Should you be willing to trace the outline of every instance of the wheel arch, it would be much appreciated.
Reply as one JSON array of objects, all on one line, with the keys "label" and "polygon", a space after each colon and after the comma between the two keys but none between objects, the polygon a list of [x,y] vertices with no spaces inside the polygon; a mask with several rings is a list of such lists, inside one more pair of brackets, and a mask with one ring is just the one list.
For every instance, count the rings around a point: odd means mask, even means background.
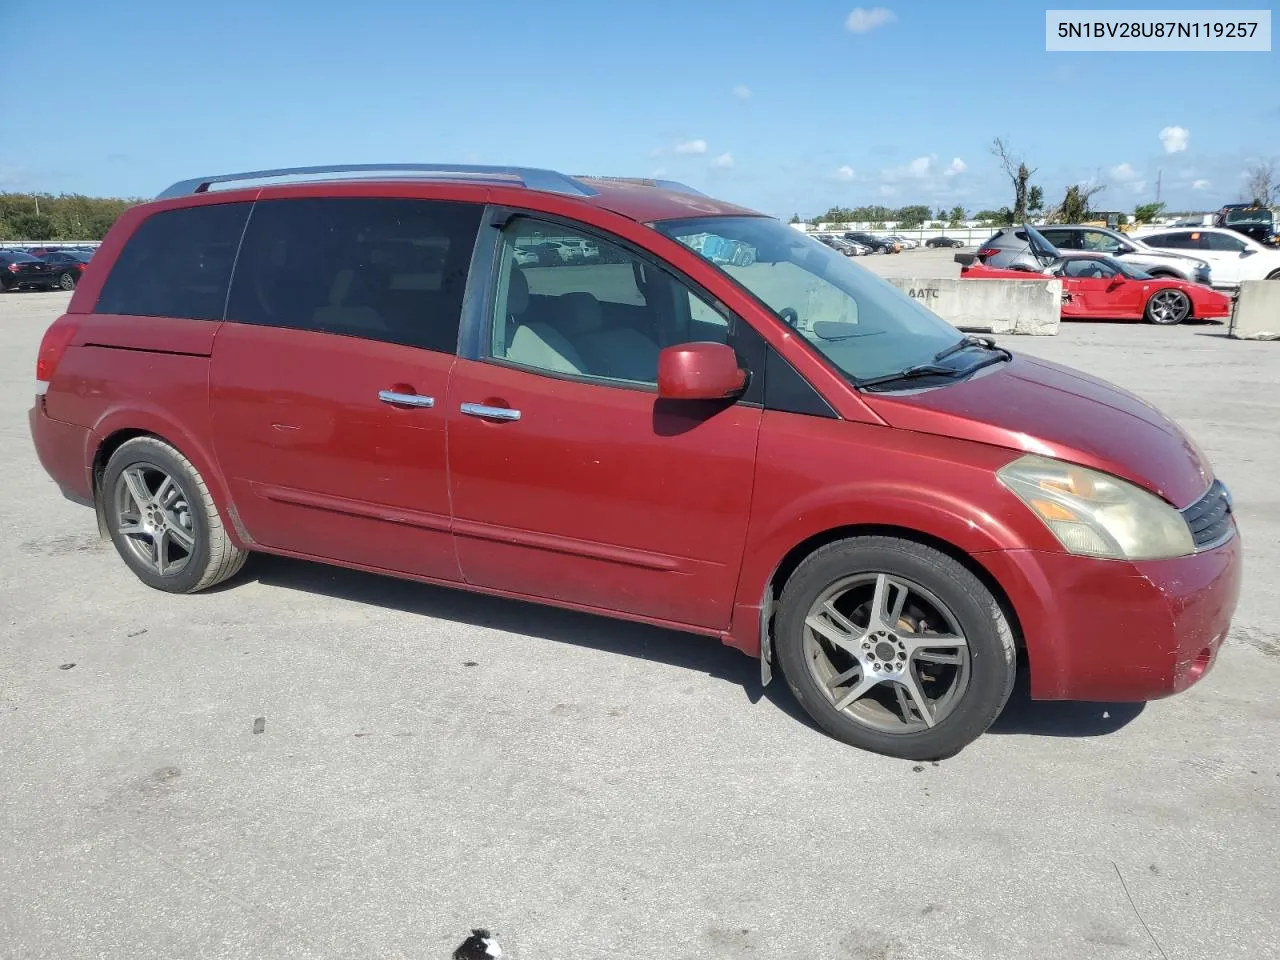
[{"label": "wheel arch", "polygon": [[874,536],[893,537],[930,547],[956,561],[976,577],[992,594],[1008,621],[1019,653],[1027,657],[1026,643],[1018,613],[1007,591],[995,576],[972,554],[946,539],[914,528],[891,524],[854,523],[833,527],[810,535],[789,549],[774,567],[765,585],[759,606],[760,613],[758,625],[762,683],[768,684],[772,673],[772,624],[778,601],[787,581],[804,560],[820,548],[841,540]]},{"label": "wheel arch", "polygon": [[252,541],[244,531],[224,480],[212,459],[194,439],[189,437],[175,425],[151,423],[143,426],[126,423],[101,424],[90,435],[90,442],[93,446],[89,458],[93,497],[100,534],[105,538],[107,533],[102,483],[110,458],[128,441],[142,437],[150,437],[168,445],[176,450],[192,464],[203,478],[216,507],[227,520],[226,527],[233,544],[242,549],[251,549]]}]

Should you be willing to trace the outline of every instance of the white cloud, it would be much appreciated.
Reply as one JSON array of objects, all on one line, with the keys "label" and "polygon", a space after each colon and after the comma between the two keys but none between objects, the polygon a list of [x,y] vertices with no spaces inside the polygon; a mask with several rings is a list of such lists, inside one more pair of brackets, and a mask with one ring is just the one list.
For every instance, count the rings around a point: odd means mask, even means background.
[{"label": "white cloud", "polygon": [[1127,184],[1132,193],[1139,195],[1145,191],[1147,185],[1145,180],[1138,180]]},{"label": "white cloud", "polygon": [[944,171],[944,175],[949,177],[963,173],[967,170],[967,166],[961,158],[955,157]]},{"label": "white cloud", "polygon": [[1211,187],[1211,182],[1206,179],[1197,179],[1192,184],[1192,188],[1195,190],[1204,190]]},{"label": "white cloud", "polygon": [[843,165],[836,169],[830,178],[837,181],[846,182],[853,181],[856,176],[855,170],[851,166]]},{"label": "white cloud", "polygon": [[706,154],[708,147],[707,142],[702,139],[694,139],[677,143],[673,150],[678,154]]},{"label": "white cloud", "polygon": [[736,162],[730,153],[726,152],[712,159],[709,165],[711,169],[722,170],[732,169],[736,166]]},{"label": "white cloud", "polygon": [[745,101],[751,98],[752,92],[748,86],[744,85],[738,85],[733,88],[732,93],[736,100]]},{"label": "white cloud", "polygon": [[913,159],[908,164],[882,169],[882,177],[887,181],[895,181],[905,179],[924,179],[932,173],[934,168],[934,158],[930,156],[924,156]]},{"label": "white cloud", "polygon": [[657,167],[651,172],[650,177],[653,178],[657,178],[665,176],[666,172],[666,168],[662,167]]},{"label": "white cloud", "polygon": [[1160,131],[1159,136],[1166,153],[1172,154],[1186,150],[1190,134],[1188,129],[1178,126],[1167,126]]},{"label": "white cloud", "polygon": [[860,7],[852,10],[846,19],[845,26],[852,33],[865,33],[892,22],[897,18],[892,11],[883,7],[877,7],[866,9]]},{"label": "white cloud", "polygon": [[1139,178],[1140,174],[1127,162],[1123,162],[1110,168],[1110,173],[1113,178],[1122,182],[1130,182]]}]

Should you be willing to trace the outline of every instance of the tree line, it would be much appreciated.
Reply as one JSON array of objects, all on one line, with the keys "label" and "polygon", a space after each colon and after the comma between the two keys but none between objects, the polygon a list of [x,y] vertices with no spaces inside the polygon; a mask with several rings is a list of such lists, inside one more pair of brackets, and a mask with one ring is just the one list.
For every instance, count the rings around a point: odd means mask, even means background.
[{"label": "tree line", "polygon": [[82,241],[101,240],[120,214],[142,200],[117,198],[97,198],[77,194],[17,193],[0,193],[0,240],[61,241]]}]

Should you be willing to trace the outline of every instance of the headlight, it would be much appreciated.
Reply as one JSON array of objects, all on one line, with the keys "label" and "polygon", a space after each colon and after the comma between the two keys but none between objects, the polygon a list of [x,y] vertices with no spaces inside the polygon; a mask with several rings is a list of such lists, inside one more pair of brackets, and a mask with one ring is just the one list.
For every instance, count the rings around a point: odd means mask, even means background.
[{"label": "headlight", "polygon": [[1196,551],[1190,529],[1181,514],[1165,501],[1136,486],[1110,475],[1051,458],[1027,455],[999,469],[996,476],[1042,520],[1066,550],[1072,554],[1116,559],[1145,560],[1185,556]]}]

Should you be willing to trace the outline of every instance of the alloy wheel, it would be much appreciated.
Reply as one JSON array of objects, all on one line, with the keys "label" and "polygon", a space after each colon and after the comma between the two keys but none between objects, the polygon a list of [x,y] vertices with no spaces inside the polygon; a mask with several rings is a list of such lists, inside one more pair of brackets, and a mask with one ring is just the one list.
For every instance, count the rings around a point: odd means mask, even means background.
[{"label": "alloy wheel", "polygon": [[816,598],[806,617],[803,644],[805,659],[813,678],[835,709],[861,725],[886,733],[911,733],[938,725],[957,708],[968,687],[971,673],[969,645],[953,612],[933,593],[907,578],[883,573],[865,573],[837,581]]},{"label": "alloy wheel", "polygon": [[159,466],[147,463],[135,463],[123,470],[116,483],[113,500],[116,527],[132,554],[151,571],[161,576],[175,576],[185,568],[196,550],[196,532],[189,499],[178,482]]},{"label": "alloy wheel", "polygon": [[1179,323],[1184,320],[1190,311],[1190,304],[1188,298],[1178,290],[1167,289],[1158,292],[1152,296],[1149,305],[1150,316],[1155,323],[1172,325]]}]

